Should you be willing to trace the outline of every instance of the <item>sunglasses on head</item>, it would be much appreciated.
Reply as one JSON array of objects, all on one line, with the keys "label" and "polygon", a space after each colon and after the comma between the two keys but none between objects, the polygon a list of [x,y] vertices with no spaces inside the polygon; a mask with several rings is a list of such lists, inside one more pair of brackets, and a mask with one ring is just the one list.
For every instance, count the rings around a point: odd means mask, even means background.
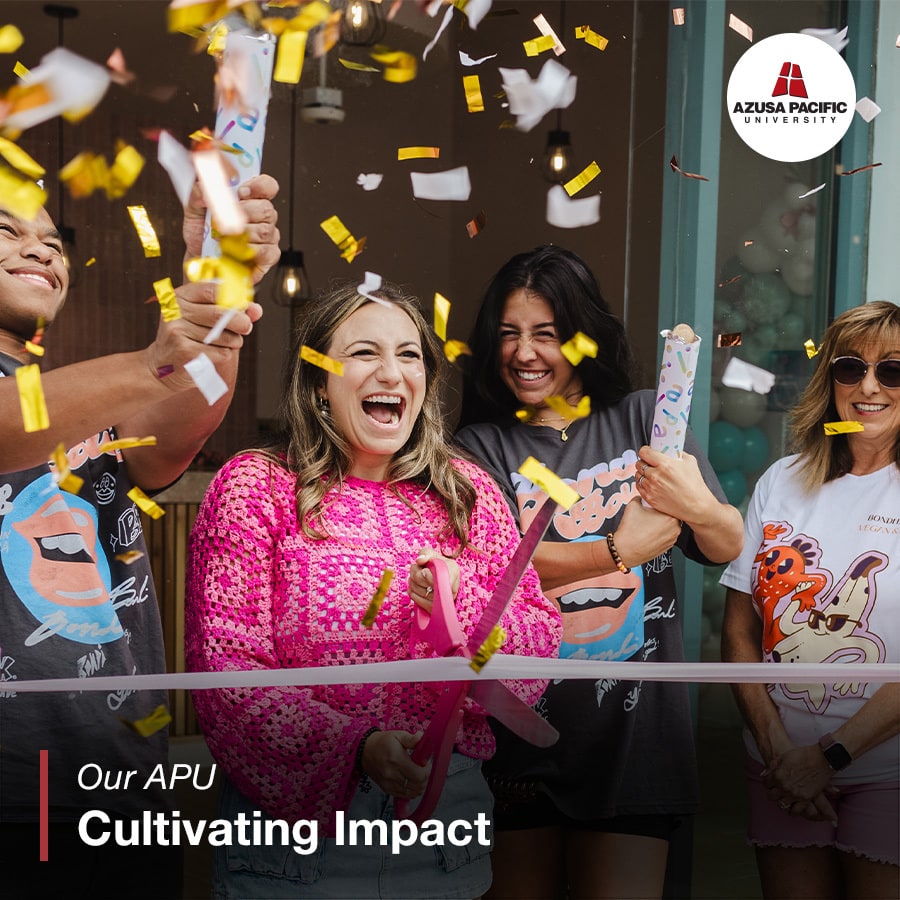
[{"label": "sunglasses on head", "polygon": [[900,359],[889,359],[880,361],[876,363],[869,363],[857,357],[851,356],[842,356],[834,359],[831,365],[834,382],[847,386],[859,384],[865,377],[870,367],[875,369],[875,378],[883,388],[900,388]]}]

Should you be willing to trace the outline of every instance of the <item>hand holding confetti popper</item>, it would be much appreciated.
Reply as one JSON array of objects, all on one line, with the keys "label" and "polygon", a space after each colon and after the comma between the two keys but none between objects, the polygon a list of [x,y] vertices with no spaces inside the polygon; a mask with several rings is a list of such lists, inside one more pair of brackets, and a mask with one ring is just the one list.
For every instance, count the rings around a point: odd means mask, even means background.
[{"label": "hand holding confetti popper", "polygon": [[666,340],[660,372],[650,443],[651,448],[677,458],[682,455],[687,427],[701,338],[687,324],[680,324],[671,330],[660,332]]},{"label": "hand holding confetti popper", "polygon": [[[215,123],[215,137],[234,152],[234,163],[238,173],[231,181],[232,188],[261,172],[261,162],[275,53],[275,40],[269,33],[252,33],[240,16],[233,16],[224,20],[230,29],[226,38],[222,65],[241,76],[240,91],[220,91],[220,100]],[[216,198],[208,196],[209,209],[202,253],[203,257],[218,256],[221,251],[210,224]]]}]

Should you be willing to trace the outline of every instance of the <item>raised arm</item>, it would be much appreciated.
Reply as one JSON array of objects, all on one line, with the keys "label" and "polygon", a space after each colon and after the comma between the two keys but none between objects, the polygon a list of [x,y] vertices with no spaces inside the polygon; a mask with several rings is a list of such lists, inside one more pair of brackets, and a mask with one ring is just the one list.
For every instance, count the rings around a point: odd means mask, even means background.
[{"label": "raised arm", "polygon": [[[159,447],[134,449],[125,452],[133,481],[148,489],[161,488],[178,477],[222,418],[228,405],[237,371],[237,353],[262,311],[255,303],[234,318],[212,348],[201,343],[219,315],[211,285],[184,285],[176,290],[183,317],[171,323],[160,320],[155,340],[143,350],[114,354],[65,366],[42,374],[41,381],[51,427],[41,431],[25,433],[15,377],[0,378],[0,472],[19,471],[46,462],[60,442],[69,447],[115,424],[120,436],[157,435]],[[251,220],[248,231],[256,253],[259,278],[277,257],[278,236],[271,199],[278,187],[269,176],[260,176],[246,184],[249,194],[243,202]],[[182,367],[202,351],[207,353],[229,386],[229,394],[210,408]],[[196,207],[186,210],[185,233],[197,246],[187,248],[199,254]],[[158,369],[172,365],[173,374],[160,379]]]},{"label": "raised arm", "polygon": [[[222,310],[214,305],[214,292],[211,285],[187,285],[177,291],[182,318],[171,323],[161,321],[157,339],[150,348],[149,366],[153,375],[160,366],[175,365],[176,372],[160,381],[169,392],[156,402],[144,406],[129,416],[114,420],[121,436],[155,434],[158,440],[156,447],[129,449],[125,453],[131,479],[145,489],[160,489],[178,478],[222,420],[230,404],[237,378],[239,355],[244,339],[262,315],[262,308],[254,302],[245,311],[234,316],[213,345],[204,345],[203,340],[222,314]],[[279,187],[270,176],[260,174],[239,187],[240,202],[247,216],[250,245],[255,253],[254,282],[258,282],[278,258],[279,233],[275,223],[277,216],[272,202]],[[210,406],[182,368],[184,363],[198,356],[201,352],[207,355],[228,387],[227,394]],[[183,229],[187,260],[200,254],[206,209],[196,187],[191,202],[185,210]]]}]

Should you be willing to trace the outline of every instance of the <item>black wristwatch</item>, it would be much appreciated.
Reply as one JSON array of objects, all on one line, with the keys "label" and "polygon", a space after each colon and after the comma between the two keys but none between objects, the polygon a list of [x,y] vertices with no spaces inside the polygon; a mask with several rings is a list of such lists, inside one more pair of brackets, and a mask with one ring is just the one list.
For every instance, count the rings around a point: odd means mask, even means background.
[{"label": "black wristwatch", "polygon": [[818,743],[828,764],[832,770],[837,771],[845,769],[852,761],[852,757],[843,745],[837,741],[831,733],[826,733],[820,737]]}]

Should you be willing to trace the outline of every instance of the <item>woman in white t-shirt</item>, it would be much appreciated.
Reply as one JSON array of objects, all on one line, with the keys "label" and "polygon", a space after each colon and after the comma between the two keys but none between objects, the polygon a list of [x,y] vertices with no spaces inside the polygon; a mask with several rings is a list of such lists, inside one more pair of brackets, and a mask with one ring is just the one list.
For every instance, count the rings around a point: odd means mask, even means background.
[{"label": "woman in white t-shirt", "polygon": [[[750,797],[749,840],[755,847],[765,897],[897,897],[900,891],[900,685],[895,681],[900,655],[900,306],[880,301],[859,306],[838,316],[825,332],[815,373],[791,417],[797,455],[778,461],[759,479],[746,516],[744,550],[721,577],[728,593],[723,632],[723,659],[735,662],[835,664],[835,678],[825,683],[736,684],[735,695],[746,723],[747,774]],[[865,683],[842,677],[838,666],[849,663],[888,664],[884,671],[895,683],[874,677]],[[836,422],[852,425],[832,435],[824,425]]]}]

